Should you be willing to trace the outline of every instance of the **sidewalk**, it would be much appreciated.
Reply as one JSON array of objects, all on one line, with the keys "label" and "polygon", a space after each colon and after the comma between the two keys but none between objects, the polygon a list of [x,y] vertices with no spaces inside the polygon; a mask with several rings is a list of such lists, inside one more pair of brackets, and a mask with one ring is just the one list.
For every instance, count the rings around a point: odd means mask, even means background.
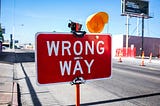
[{"label": "sidewalk", "polygon": [[13,77],[14,66],[13,64],[0,62],[0,106],[18,106],[17,91],[17,84],[18,83],[14,82]]},{"label": "sidewalk", "polygon": [[14,63],[21,62],[29,62],[34,61],[34,53],[33,51],[29,51],[29,52],[17,50],[18,51],[12,50],[9,49],[8,51],[3,51],[5,52],[0,53],[0,106],[18,106],[18,96],[17,89],[18,83],[15,82],[14,77],[15,77],[14,73],[15,67],[14,68]]}]

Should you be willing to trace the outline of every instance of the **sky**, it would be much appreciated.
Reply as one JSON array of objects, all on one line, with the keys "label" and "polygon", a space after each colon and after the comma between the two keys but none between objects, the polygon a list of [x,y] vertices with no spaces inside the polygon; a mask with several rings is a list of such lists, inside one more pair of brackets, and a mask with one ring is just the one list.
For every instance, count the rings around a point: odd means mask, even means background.
[{"label": "sky", "polygon": [[[35,43],[35,34],[38,32],[54,32],[52,31],[61,32],[70,32],[70,28],[68,28],[68,24],[70,19],[71,20],[82,24],[82,30],[86,31],[88,34],[89,32],[86,27],[86,19],[91,15],[97,12],[103,11],[104,12],[108,13],[109,17],[109,21],[107,25],[105,25],[105,27],[102,33],[109,33],[113,36],[115,36],[119,34],[125,34],[126,32],[126,16],[121,16],[121,0],[1,0],[1,26],[6,29],[5,30],[5,35],[4,33],[5,40],[9,40],[10,34],[14,34],[14,38],[15,40],[19,40],[20,43]],[[160,0],[149,0],[149,15],[153,17],[154,18],[146,19],[144,21],[144,36],[155,37],[160,37],[160,10],[159,8],[160,4]],[[139,19],[139,25],[138,23],[139,29],[139,34],[137,35],[137,30],[136,32],[137,24],[137,18],[133,17],[129,18],[129,35],[141,36],[141,19]]]}]

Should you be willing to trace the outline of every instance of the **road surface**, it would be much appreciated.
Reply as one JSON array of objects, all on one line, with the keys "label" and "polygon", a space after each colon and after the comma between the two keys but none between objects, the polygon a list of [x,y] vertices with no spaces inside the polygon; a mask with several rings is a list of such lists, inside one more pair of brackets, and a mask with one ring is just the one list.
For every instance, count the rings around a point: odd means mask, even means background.
[{"label": "road surface", "polygon": [[[118,58],[113,58],[112,63],[112,76],[110,79],[102,80],[87,81],[85,84],[81,84],[81,105],[84,106],[95,106],[93,105],[100,106],[160,106],[160,60],[152,60],[151,64],[149,61],[145,59],[145,66],[140,66],[142,60],[138,59],[128,58],[122,58],[122,63],[118,62]],[[14,66],[14,78],[19,83],[20,89],[19,100],[21,105],[24,106],[42,106],[40,105],[47,106],[67,106],[65,105],[74,106],[75,104],[75,86],[67,83],[63,83],[59,84],[41,86],[37,85],[36,80],[36,75],[35,62],[24,62],[20,63],[15,63]]]}]

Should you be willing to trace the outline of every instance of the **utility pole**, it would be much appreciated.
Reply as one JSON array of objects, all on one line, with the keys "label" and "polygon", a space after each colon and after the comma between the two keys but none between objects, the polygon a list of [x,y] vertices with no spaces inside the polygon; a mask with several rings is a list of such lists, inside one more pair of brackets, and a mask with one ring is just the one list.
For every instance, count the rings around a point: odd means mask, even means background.
[{"label": "utility pole", "polygon": [[141,18],[137,18],[137,36],[139,36],[139,19]]},{"label": "utility pole", "polygon": [[129,30],[129,19],[130,17],[128,13],[127,15],[126,28],[126,57],[128,53],[128,42]]},{"label": "utility pole", "polygon": [[1,25],[1,0],[0,1],[0,52],[2,52],[2,46],[3,38]]},{"label": "utility pole", "polygon": [[144,50],[144,16],[142,14],[142,53]]},{"label": "utility pole", "polygon": [[11,49],[15,50],[15,0],[13,0],[13,24],[12,31],[13,43],[13,48]]},{"label": "utility pole", "polygon": [[1,22],[1,0],[0,1],[0,24]]}]

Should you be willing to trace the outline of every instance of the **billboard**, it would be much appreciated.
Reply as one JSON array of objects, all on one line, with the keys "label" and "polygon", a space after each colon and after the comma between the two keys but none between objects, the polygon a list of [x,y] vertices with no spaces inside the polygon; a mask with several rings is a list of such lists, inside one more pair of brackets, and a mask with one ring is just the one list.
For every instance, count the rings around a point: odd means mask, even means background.
[{"label": "billboard", "polygon": [[136,17],[141,16],[143,16],[141,15],[146,16],[148,17],[149,15],[149,2],[148,1],[140,0],[122,0],[122,4],[121,2],[122,6],[122,15],[127,15],[128,14],[132,16],[138,16]]}]

